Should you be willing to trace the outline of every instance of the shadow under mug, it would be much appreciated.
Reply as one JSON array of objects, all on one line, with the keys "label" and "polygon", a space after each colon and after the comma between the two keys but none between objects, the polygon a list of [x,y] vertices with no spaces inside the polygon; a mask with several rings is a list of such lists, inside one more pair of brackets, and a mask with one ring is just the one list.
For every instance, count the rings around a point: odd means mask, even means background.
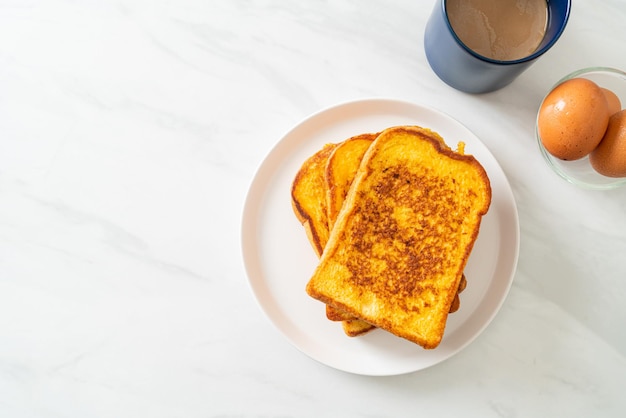
[{"label": "shadow under mug", "polygon": [[455,89],[469,93],[485,93],[497,90],[509,84],[555,44],[564,30],[569,17],[571,6],[571,0],[547,0],[548,16],[545,35],[535,52],[525,58],[509,61],[502,61],[488,58],[478,54],[466,46],[456,35],[452,28],[446,12],[446,0],[437,0],[433,11],[427,23],[424,36],[424,46],[427,59],[434,72],[441,80]]}]

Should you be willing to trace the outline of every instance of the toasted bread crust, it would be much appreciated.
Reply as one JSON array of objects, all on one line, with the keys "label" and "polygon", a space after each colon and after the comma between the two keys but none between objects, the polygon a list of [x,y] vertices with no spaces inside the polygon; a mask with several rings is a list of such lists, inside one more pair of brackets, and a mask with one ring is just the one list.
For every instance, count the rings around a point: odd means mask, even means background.
[{"label": "toasted bread crust", "polygon": [[454,298],[450,308],[449,313],[453,313],[457,311],[460,307],[460,299],[459,294],[463,292],[463,291],[466,287],[467,283],[466,279],[465,274],[462,274],[462,276],[458,286],[457,293]]},{"label": "toasted bread crust", "polygon": [[347,319],[342,321],[342,327],[346,335],[350,337],[354,337],[366,334],[367,333],[376,328],[376,327],[364,321],[352,317],[352,319]]},{"label": "toasted bread crust", "polygon": [[428,348],[434,348],[441,342],[447,318],[462,280],[462,273],[478,233],[482,216],[487,212],[491,199],[491,189],[486,172],[473,156],[457,153],[448,148],[438,135],[419,127],[395,127],[382,132],[368,149],[332,231],[319,265],[305,288],[310,296],[374,325]]},{"label": "toasted bread crust", "polygon": [[327,202],[329,225],[331,230],[341,208],[365,153],[371,144],[377,137],[378,133],[372,134],[368,133],[352,137],[346,140],[337,146],[330,155],[327,162],[325,170],[325,174],[327,193]]},{"label": "toasted bread crust", "polygon": [[326,204],[326,190],[325,169],[329,156],[338,144],[326,144],[323,148],[314,154],[305,161],[297,173],[292,183],[291,194],[291,201],[294,214],[304,227],[310,242],[316,254],[320,257],[327,242],[329,233],[328,222],[328,210]]}]

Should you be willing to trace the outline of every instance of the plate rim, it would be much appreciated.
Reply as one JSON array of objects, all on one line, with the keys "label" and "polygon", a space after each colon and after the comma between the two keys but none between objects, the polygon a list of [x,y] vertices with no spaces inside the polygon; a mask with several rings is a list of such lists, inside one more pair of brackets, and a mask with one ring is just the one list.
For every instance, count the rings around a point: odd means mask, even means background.
[{"label": "plate rim", "polygon": [[[241,218],[240,242],[247,284],[253,294],[255,302],[272,325],[291,345],[310,358],[331,368],[354,374],[372,376],[388,376],[405,374],[422,370],[440,363],[460,352],[480,336],[497,315],[509,294],[516,274],[520,248],[520,228],[518,207],[509,181],[497,159],[482,140],[463,124],[448,114],[431,106],[409,101],[389,98],[365,98],[342,102],[319,110],[303,118],[284,133],[273,145],[262,159],[255,170],[246,193]],[[508,195],[501,200],[510,205],[510,220],[513,224],[510,231],[515,235],[509,237],[513,248],[508,277],[500,278],[507,281],[500,291],[501,295],[491,311],[487,313],[481,324],[472,335],[436,361],[424,366],[384,372],[361,371],[328,363],[313,355],[302,346],[293,335],[288,335],[274,319],[268,306],[262,302],[258,286],[254,283],[254,275],[248,252],[248,241],[258,241],[252,238],[258,233],[251,233],[250,226],[258,227],[250,212],[254,207],[261,208],[263,204],[257,203],[262,190],[254,187],[262,178],[263,171],[275,172],[276,169],[269,168],[272,157],[276,157],[277,150],[295,133],[320,118],[331,115],[343,109],[367,105],[381,107],[383,113],[386,106],[400,106],[416,113],[429,112],[433,113],[466,132],[479,142],[492,159],[492,170],[497,169],[498,178]],[[487,290],[493,288],[494,272]],[[476,315],[476,309],[465,320],[466,322]],[[289,158],[288,154],[279,159]],[[262,182],[271,185],[272,181]],[[301,142],[308,141],[301,138]],[[351,116],[345,119],[355,118]]]}]

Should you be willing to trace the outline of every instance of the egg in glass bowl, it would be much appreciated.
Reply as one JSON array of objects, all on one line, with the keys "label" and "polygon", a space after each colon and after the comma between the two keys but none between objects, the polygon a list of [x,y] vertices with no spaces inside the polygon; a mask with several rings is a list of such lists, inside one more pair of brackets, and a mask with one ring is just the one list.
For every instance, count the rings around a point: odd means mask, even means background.
[{"label": "egg in glass bowl", "polygon": [[548,165],[560,176],[573,184],[590,189],[611,189],[626,185],[626,72],[617,69],[602,67],[592,67],[576,71],[559,80],[544,98],[539,108],[536,123],[536,137],[541,152]]}]

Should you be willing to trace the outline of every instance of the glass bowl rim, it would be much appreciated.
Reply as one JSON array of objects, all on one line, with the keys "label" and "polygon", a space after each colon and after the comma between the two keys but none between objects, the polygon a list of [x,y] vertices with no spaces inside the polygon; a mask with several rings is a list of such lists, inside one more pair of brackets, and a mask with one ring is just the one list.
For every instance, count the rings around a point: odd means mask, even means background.
[{"label": "glass bowl rim", "polygon": [[[560,168],[555,162],[556,157],[550,155],[543,145],[541,139],[538,128],[538,121],[539,113],[545,99],[553,89],[565,81],[578,77],[596,73],[613,75],[622,79],[626,85],[626,72],[616,68],[599,66],[587,67],[573,71],[564,76],[555,83],[544,96],[541,101],[535,122],[535,136],[541,153],[544,160],[547,164],[555,173],[568,182],[583,188],[594,190],[611,190],[626,186],[626,177],[618,178],[614,178],[603,176],[608,181],[605,183],[594,183],[582,180],[570,175]],[[582,158],[588,160],[588,156]],[[597,176],[602,176],[599,172]]]}]

